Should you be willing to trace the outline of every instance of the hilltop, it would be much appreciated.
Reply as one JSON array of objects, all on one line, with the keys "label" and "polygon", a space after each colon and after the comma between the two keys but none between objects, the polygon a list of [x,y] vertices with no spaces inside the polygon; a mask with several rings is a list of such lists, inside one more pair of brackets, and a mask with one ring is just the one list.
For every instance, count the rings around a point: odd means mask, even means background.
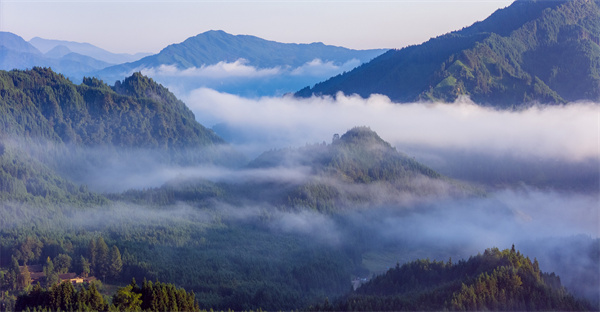
[{"label": "hilltop", "polygon": [[84,78],[82,84],[76,85],[62,75],[45,68],[36,67],[30,70],[0,71],[0,197],[4,200],[32,202],[68,202],[77,203],[78,199],[95,202],[103,201],[79,184],[89,184],[118,173],[124,175],[148,171],[147,167],[162,164],[236,163],[244,161],[243,157],[230,149],[223,139],[197,122],[193,113],[167,89],[146,76],[136,73],[111,87],[96,78]]},{"label": "hilltop", "polygon": [[324,213],[328,213],[360,207],[393,204],[403,205],[416,201],[444,197],[460,197],[479,194],[479,190],[443,176],[426,166],[398,151],[367,127],[355,127],[341,136],[336,135],[331,144],[312,144],[297,148],[278,149],[265,152],[252,161],[238,172],[239,178],[234,180],[214,181],[198,178],[183,178],[170,181],[162,186],[144,191],[131,190],[113,198],[147,204],[173,204],[179,201],[208,204],[215,200],[219,200],[234,204],[253,202],[257,204],[268,204],[281,210],[312,210]]},{"label": "hilltop", "polygon": [[83,83],[77,86],[63,76],[49,69],[36,67],[31,70],[0,71],[0,90],[2,94],[0,101],[1,118],[0,127],[2,135],[22,136],[49,140],[60,143],[71,143],[91,146],[96,145],[112,145],[122,147],[142,147],[167,149],[211,145],[225,142],[210,130],[196,122],[194,114],[168,90],[151,79],[136,73],[111,87],[96,78],[84,78]]},{"label": "hilltop", "polygon": [[376,311],[456,310],[465,311],[500,310],[504,311],[515,310],[529,311],[536,310],[548,310],[579,311],[591,309],[589,303],[576,299],[562,287],[559,276],[541,271],[537,260],[532,261],[514,249],[514,244],[512,249],[501,251],[497,248],[486,249],[484,253],[453,263],[451,259],[446,262],[442,261],[418,260],[395,267],[369,281],[348,295],[342,300],[331,305],[328,301],[315,307],[319,311]]}]

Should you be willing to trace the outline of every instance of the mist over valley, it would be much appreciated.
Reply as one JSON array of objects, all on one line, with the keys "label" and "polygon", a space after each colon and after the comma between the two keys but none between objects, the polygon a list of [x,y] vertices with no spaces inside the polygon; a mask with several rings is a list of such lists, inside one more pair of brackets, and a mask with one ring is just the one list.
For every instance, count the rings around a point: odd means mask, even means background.
[{"label": "mist over valley", "polygon": [[[600,304],[600,100],[598,91],[600,19],[598,1],[575,0],[556,2],[520,0],[473,25],[400,50],[354,50],[322,44],[287,44],[211,30],[165,48],[156,54],[114,54],[86,43],[35,38],[28,42],[11,33],[1,33],[0,70],[0,252],[1,310],[47,309],[52,310],[345,310],[597,310]],[[569,61],[553,57],[565,51],[572,56]],[[563,85],[571,78],[581,85]],[[510,19],[509,28],[498,27]]]}]

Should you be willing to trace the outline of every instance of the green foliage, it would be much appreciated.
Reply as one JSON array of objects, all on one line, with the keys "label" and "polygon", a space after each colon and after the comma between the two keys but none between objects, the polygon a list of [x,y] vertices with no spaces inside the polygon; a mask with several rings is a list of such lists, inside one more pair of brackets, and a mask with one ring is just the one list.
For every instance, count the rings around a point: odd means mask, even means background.
[{"label": "green foliage", "polygon": [[[400,152],[383,140],[373,131],[367,127],[354,127],[330,144],[316,144],[297,149],[286,149],[266,152],[250,163],[248,167],[308,167],[312,176],[290,190],[283,188],[285,193],[277,197],[282,202],[272,202],[277,206],[306,207],[322,212],[330,213],[341,208],[382,201],[394,202],[402,192],[411,192],[422,195],[438,195],[437,191],[429,187],[428,181],[436,181],[440,183],[448,183],[455,195],[471,192],[466,188],[445,178],[438,173]],[[424,182],[416,183],[417,179]],[[380,195],[385,191],[385,196]]]},{"label": "green foliage", "polygon": [[104,278],[108,275],[109,277],[110,257],[109,252],[109,248],[102,237],[103,236],[99,236],[96,242],[96,264],[94,272],[100,277]]},{"label": "green foliage", "polygon": [[119,250],[118,247],[113,245],[111,249],[110,256],[109,269],[109,273],[110,277],[114,279],[118,279],[122,270],[123,265],[121,255]]},{"label": "green foliage", "polygon": [[28,289],[31,284],[31,275],[27,265],[24,265],[22,269],[21,268],[20,273],[17,279],[17,288],[20,289]]},{"label": "green foliage", "polygon": [[85,278],[86,277],[90,276],[91,272],[91,265],[87,259],[82,255],[80,259],[81,269],[81,270],[79,275]]},{"label": "green foliage", "polygon": [[55,257],[53,261],[54,265],[55,271],[60,274],[67,273],[69,272],[71,268],[71,264],[72,260],[70,256],[66,254],[59,254],[59,255]]},{"label": "green foliage", "polygon": [[296,95],[327,94],[334,95],[339,91],[349,94],[356,93],[364,97],[376,93],[385,94],[395,101],[404,102],[422,100],[452,102],[460,96],[467,95],[476,103],[503,108],[513,108],[536,102],[555,104],[585,99],[596,101],[600,99],[600,7],[597,2],[582,0],[564,1],[515,1],[511,6],[497,11],[484,21],[478,22],[467,28],[434,38],[420,45],[389,52],[349,72],[300,91]]},{"label": "green foliage", "polygon": [[44,266],[43,265],[43,270],[45,277],[45,284],[49,286],[52,286],[59,283],[60,281],[58,274],[50,257],[48,257]]},{"label": "green foliage", "polygon": [[87,288],[84,286],[76,290],[72,283],[68,282],[64,282],[47,288],[43,288],[38,284],[28,293],[19,296],[16,301],[15,308],[16,311],[30,310],[71,311],[107,311],[109,305],[98,291],[95,283],[90,284]]},{"label": "green foliage", "polygon": [[518,252],[513,250],[486,249],[484,253],[456,263],[425,260],[418,260],[390,269],[384,274],[374,278],[354,291],[345,298],[333,305],[327,302],[315,306],[315,310],[365,311],[372,310],[388,311],[407,310],[531,310],[586,310],[590,308],[588,303],[576,300],[561,286],[560,281],[555,275],[541,272],[537,260],[532,261]]},{"label": "green foliage", "polygon": [[111,88],[95,78],[85,78],[81,85],[75,85],[61,75],[44,68],[33,68],[32,70],[20,71],[0,72],[0,109],[2,116],[0,122],[0,133],[29,137],[43,138],[54,141],[88,145],[110,145],[129,148],[134,147],[159,148],[165,150],[176,148],[190,148],[223,143],[222,139],[195,121],[194,115],[185,105],[166,89],[152,80],[137,73]]},{"label": "green foliage", "polygon": [[[29,156],[18,147],[8,141],[3,141],[0,131],[0,144],[2,148],[0,152],[0,200],[4,202],[24,202],[35,205],[48,207],[59,203],[64,204],[80,205],[84,203],[93,204],[104,204],[108,201],[102,196],[92,193],[83,187],[79,187],[56,174],[51,168],[34,158]],[[0,219],[0,226],[7,227],[15,225],[9,221],[16,221],[20,219],[7,215]],[[20,255],[21,259],[25,261],[32,255],[29,249],[25,254]],[[9,210],[2,210],[2,214],[9,213]]]},{"label": "green foliage", "polygon": [[168,284],[157,282],[155,283],[144,281],[142,287],[132,289],[133,292],[141,295],[141,310],[162,311],[199,311],[199,307],[196,301],[194,293],[188,293],[182,288],[177,288],[172,284]]},{"label": "green foliage", "polygon": [[118,311],[141,311],[142,302],[141,298],[142,294],[140,290],[131,285],[127,286],[119,289],[112,299],[112,303]]},{"label": "green foliage", "polygon": [[403,194],[410,193],[426,196],[440,195],[440,190],[435,188],[435,183],[447,185],[449,194],[460,196],[475,193],[473,189],[444,177],[440,174],[398,151],[367,127],[355,127],[330,144],[315,144],[296,149],[291,148],[267,151],[248,164],[247,169],[288,168],[295,170],[305,170],[305,177],[290,181],[282,180],[278,178],[230,182],[213,182],[202,179],[179,179],[167,182],[162,187],[139,190],[129,190],[121,194],[113,194],[108,197],[116,201],[128,201],[138,204],[158,206],[163,205],[172,205],[182,201],[192,204],[211,207],[216,200],[235,205],[248,201],[267,202],[273,206],[283,210],[294,210],[307,208],[326,213],[375,202],[380,203],[393,202]]}]

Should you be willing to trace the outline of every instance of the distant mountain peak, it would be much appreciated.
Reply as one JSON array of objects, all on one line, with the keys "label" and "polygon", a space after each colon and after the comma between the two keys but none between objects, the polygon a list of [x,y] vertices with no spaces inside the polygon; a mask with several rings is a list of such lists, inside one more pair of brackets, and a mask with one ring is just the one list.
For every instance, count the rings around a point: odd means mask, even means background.
[{"label": "distant mountain peak", "polygon": [[18,35],[8,32],[0,31],[0,48],[3,47],[6,49],[18,52],[31,53],[29,54],[40,55],[41,52]]},{"label": "distant mountain peak", "polygon": [[63,45],[58,45],[49,51],[44,54],[46,57],[55,58],[57,59],[62,57],[72,52],[69,48]]},{"label": "distant mountain peak", "polygon": [[100,74],[117,72],[119,73],[136,71],[145,68],[157,68],[163,65],[171,65],[181,69],[198,68],[223,62],[234,62],[240,59],[248,60],[248,65],[258,68],[270,68],[290,66],[298,67],[316,59],[320,59],[324,61],[330,61],[336,64],[343,64],[354,59],[365,62],[384,52],[384,49],[364,50],[355,50],[333,46],[328,46],[321,43],[304,44],[282,43],[264,39],[250,35],[233,35],[221,30],[210,30],[188,38],[182,42],[170,45],[161,50],[158,54],[148,56],[138,61],[119,65],[108,68]]}]

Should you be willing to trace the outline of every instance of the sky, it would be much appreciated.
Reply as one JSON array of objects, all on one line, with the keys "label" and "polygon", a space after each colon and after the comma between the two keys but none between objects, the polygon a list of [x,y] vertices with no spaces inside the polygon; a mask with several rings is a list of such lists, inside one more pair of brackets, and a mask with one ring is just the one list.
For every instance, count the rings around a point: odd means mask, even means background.
[{"label": "sky", "polygon": [[181,42],[190,37],[209,30],[223,30],[232,34],[245,34],[285,43],[306,43],[317,42],[357,49],[384,48],[401,48],[408,45],[421,43],[433,37],[468,26],[487,17],[496,10],[510,5],[512,0],[332,0],[325,1],[309,0],[260,1],[248,0],[227,1],[189,0],[170,1],[160,0],[143,1],[139,0],[119,1],[111,0],[0,0],[0,31],[12,32],[28,40],[37,37],[90,43],[114,53],[135,53],[139,52],[156,53],[169,44]]}]

